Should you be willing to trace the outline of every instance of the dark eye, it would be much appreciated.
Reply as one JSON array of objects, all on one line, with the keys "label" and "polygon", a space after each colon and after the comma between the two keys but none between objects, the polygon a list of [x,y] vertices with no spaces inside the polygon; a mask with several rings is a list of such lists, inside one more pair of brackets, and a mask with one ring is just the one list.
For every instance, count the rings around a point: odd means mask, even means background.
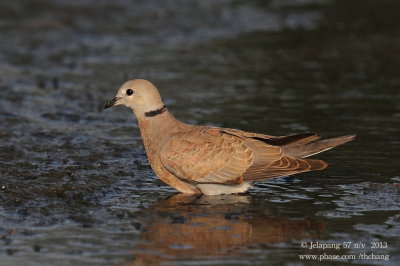
[{"label": "dark eye", "polygon": [[127,95],[129,96],[133,94],[133,90],[132,89],[128,89],[126,92]]}]

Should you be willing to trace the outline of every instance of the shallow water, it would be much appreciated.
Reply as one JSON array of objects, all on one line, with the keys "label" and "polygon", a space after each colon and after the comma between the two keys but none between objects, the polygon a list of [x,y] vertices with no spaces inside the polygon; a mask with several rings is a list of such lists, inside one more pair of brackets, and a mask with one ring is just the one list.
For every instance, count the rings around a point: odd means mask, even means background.
[{"label": "shallow water", "polygon": [[[324,260],[326,264],[344,263],[397,265],[400,260],[400,178],[399,163],[400,77],[398,12],[400,5],[397,1],[216,1],[87,1],[72,4],[67,1],[22,2],[0,3],[0,265],[146,265],[153,264],[176,265],[289,265],[322,264],[319,260],[300,260],[299,254],[355,254],[357,259]],[[357,133],[357,141],[317,156],[329,162],[330,167],[325,170],[257,183],[248,194],[239,196],[199,197],[177,195],[154,176],[146,159],[135,120],[129,111],[121,107],[102,112],[104,102],[112,98],[123,81],[137,77],[152,80],[159,88],[170,110],[178,118],[191,123],[221,126],[275,135],[315,131],[326,137]],[[342,249],[307,249],[300,245],[312,242],[342,244]],[[388,259],[359,259],[360,253],[390,255]],[[371,242],[387,242],[387,248],[371,249]],[[343,242],[352,242],[352,249],[343,249]],[[367,246],[355,248],[354,243]]]}]

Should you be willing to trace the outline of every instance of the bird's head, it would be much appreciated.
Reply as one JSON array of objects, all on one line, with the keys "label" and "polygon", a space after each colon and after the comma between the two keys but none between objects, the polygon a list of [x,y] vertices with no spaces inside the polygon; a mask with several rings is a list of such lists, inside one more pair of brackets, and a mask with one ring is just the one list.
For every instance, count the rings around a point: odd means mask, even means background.
[{"label": "bird's head", "polygon": [[162,109],[164,105],[157,89],[152,83],[146,80],[140,79],[133,79],[135,80],[130,80],[124,83],[118,91],[115,97],[111,100],[106,103],[105,109],[117,105],[123,105],[128,107],[132,109],[138,118],[154,111]]}]

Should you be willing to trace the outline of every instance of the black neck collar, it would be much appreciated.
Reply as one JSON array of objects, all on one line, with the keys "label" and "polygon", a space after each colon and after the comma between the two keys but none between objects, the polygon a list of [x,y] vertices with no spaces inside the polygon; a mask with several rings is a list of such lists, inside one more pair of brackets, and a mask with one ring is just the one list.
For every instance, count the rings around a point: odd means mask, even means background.
[{"label": "black neck collar", "polygon": [[165,105],[159,109],[153,110],[154,111],[149,111],[144,113],[145,117],[153,117],[163,113],[166,111],[167,111],[167,109]]}]

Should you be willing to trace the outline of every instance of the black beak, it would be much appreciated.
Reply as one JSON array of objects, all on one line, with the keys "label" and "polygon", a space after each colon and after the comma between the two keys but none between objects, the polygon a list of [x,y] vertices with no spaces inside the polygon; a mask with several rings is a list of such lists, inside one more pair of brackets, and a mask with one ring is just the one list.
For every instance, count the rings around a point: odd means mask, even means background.
[{"label": "black beak", "polygon": [[111,107],[115,105],[120,98],[118,97],[116,97],[106,103],[104,109],[110,108]]}]

